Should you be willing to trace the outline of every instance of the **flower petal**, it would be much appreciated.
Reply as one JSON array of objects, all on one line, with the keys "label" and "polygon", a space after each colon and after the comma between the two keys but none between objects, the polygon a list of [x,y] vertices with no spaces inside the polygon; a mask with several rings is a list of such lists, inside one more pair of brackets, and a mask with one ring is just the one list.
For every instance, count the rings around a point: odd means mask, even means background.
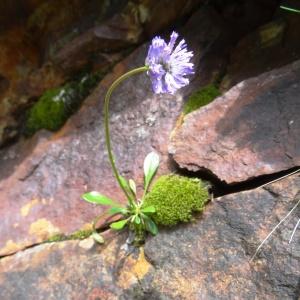
[{"label": "flower petal", "polygon": [[158,37],[153,38],[152,42],[149,48],[146,60],[146,64],[149,68],[148,74],[152,82],[152,88],[155,93],[167,93],[174,94],[179,89],[189,84],[189,80],[184,76],[194,74],[194,64],[190,61],[193,56],[193,52],[187,50],[187,45],[184,39],[181,40],[175,48],[175,44],[179,34],[172,32],[168,45],[162,38]]}]

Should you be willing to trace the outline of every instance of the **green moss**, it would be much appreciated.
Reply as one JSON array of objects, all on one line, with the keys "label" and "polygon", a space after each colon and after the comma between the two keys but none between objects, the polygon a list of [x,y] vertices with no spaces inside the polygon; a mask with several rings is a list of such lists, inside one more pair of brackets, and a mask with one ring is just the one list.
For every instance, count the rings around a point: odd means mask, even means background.
[{"label": "green moss", "polygon": [[102,76],[102,73],[96,73],[83,76],[79,79],[68,83],[61,87],[51,89],[45,92],[31,108],[28,112],[24,131],[25,135],[29,136],[41,129],[46,129],[52,131],[56,131],[64,124],[71,114],[75,112],[79,107],[82,101],[88,96],[91,91],[99,81]]},{"label": "green moss", "polygon": [[150,193],[147,194],[144,201],[144,207],[153,205],[156,209],[156,212],[153,216],[153,220],[159,225],[171,226],[175,225],[179,222],[189,222],[192,218],[193,212],[199,212],[203,210],[205,204],[209,198],[208,189],[203,182],[197,179],[192,179],[176,175],[166,175],[160,177],[155,183]]},{"label": "green moss", "polygon": [[67,237],[68,240],[81,240],[86,238],[90,236],[93,232],[93,230],[78,230]]},{"label": "green moss", "polygon": [[74,232],[71,234],[70,235],[58,234],[52,236],[45,241],[46,242],[50,243],[51,242],[57,242],[69,240],[82,240],[90,236],[93,232],[93,230],[79,230],[75,232]]},{"label": "green moss", "polygon": [[[61,89],[57,88],[57,89],[48,90],[43,96],[41,96],[37,103],[33,106],[29,112],[26,123],[25,131],[26,135],[31,135],[40,129],[44,128],[49,130],[54,131],[58,129],[62,126],[66,119],[65,105],[63,101],[61,101],[58,97],[60,96]],[[54,99],[58,98],[58,102]]]},{"label": "green moss", "polygon": [[206,105],[211,102],[217,97],[220,95],[220,92],[216,86],[211,84],[211,85],[206,86],[195,92],[190,96],[188,100],[185,104],[183,110],[183,114],[187,114],[198,109],[203,106]]},{"label": "green moss", "polygon": [[54,235],[49,238],[47,238],[49,239],[45,241],[47,242],[56,242],[63,241],[67,239],[65,235],[61,234],[58,234]]}]

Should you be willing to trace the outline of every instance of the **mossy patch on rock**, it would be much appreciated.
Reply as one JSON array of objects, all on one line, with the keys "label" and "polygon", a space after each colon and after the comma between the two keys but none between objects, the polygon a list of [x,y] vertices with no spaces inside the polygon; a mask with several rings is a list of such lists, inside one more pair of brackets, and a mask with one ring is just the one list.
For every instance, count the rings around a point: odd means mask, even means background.
[{"label": "mossy patch on rock", "polygon": [[152,189],[145,198],[144,203],[144,207],[151,206],[155,206],[156,212],[153,216],[153,220],[159,225],[171,226],[175,225],[179,222],[188,222],[192,220],[193,216],[193,212],[201,212],[209,198],[208,188],[200,179],[192,179],[185,177],[171,174],[173,175],[165,175],[160,177],[154,184]]},{"label": "mossy patch on rock", "polygon": [[187,114],[198,109],[203,106],[206,105],[211,102],[217,97],[221,94],[219,90],[215,85],[211,84],[204,87],[193,93],[189,98],[185,104],[183,110],[183,114]]},{"label": "mossy patch on rock", "polygon": [[63,234],[57,234],[52,236],[51,236],[45,241],[46,243],[49,242],[49,243],[52,242],[58,242],[67,240],[67,237]]},{"label": "mossy patch on rock", "polygon": [[93,230],[89,229],[91,230],[79,230],[75,232],[68,236],[68,239],[71,240],[81,240],[86,238],[90,236],[93,232]]},{"label": "mossy patch on rock", "polygon": [[57,242],[69,240],[82,240],[90,236],[93,232],[93,230],[78,230],[69,235],[61,234],[56,234],[48,238],[45,242]]},{"label": "mossy patch on rock", "polygon": [[25,135],[29,136],[41,129],[46,129],[52,131],[57,131],[65,123],[69,116],[77,110],[82,102],[89,94],[101,78],[102,74],[100,72],[95,74],[90,74],[83,76],[78,80],[70,82],[61,87],[51,89],[45,92],[39,99],[30,109],[28,112],[24,131]]}]

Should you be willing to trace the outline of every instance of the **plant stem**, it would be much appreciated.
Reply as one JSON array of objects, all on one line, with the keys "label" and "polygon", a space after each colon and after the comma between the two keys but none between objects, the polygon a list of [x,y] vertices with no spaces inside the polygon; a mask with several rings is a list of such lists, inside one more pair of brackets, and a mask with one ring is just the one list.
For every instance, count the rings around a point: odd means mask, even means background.
[{"label": "plant stem", "polygon": [[108,90],[105,97],[104,110],[105,135],[106,146],[107,148],[109,160],[111,164],[114,176],[115,176],[119,185],[125,194],[131,206],[133,206],[133,200],[131,196],[127,191],[125,186],[123,185],[122,181],[115,164],[112,150],[110,138],[109,121],[109,103],[111,95],[115,88],[123,81],[131,76],[132,76],[139,73],[147,71],[149,68],[146,66],[142,66],[144,67],[137,68],[130,71],[124,74],[114,81]]},{"label": "plant stem", "polygon": [[280,5],[280,8],[291,12],[300,13],[300,10],[296,9],[295,9],[288,7],[282,5],[281,7]]}]

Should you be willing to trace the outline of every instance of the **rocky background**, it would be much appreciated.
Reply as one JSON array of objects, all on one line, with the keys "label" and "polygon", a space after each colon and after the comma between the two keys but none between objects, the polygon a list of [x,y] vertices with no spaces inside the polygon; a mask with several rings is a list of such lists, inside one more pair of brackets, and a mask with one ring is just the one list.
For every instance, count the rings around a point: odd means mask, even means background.
[{"label": "rocky background", "polygon": [[[280,1],[270,0],[211,1],[97,0],[48,0],[5,0],[0,3],[0,297],[4,299],[273,299],[300,299],[300,274],[299,229],[292,243],[288,243],[293,228],[299,218],[299,209],[278,229],[253,262],[249,261],[260,242],[300,199],[300,176],[296,172],[300,166],[300,41],[299,37],[300,15],[280,10]],[[196,73],[190,85],[175,94],[159,96],[153,94],[146,74],[129,79],[113,95],[111,106],[111,130],[116,161],[123,176],[136,179],[140,189],[142,185],[142,165],[145,155],[153,149],[160,154],[162,162],[158,175],[173,172],[212,181],[212,191],[215,197],[193,223],[170,229],[161,229],[157,236],[147,239],[145,246],[127,253],[124,249],[127,233],[103,232],[107,240],[105,246],[97,245],[90,236],[91,220],[103,210],[81,200],[80,195],[93,189],[124,201],[112,175],[105,149],[102,110],[104,95],[111,82],[129,69],[143,65],[150,39],[157,33],[167,38],[174,28],[183,36],[195,54]],[[221,94],[214,101],[188,114],[183,113],[194,93],[210,85],[216,86]],[[46,103],[46,108],[37,118],[35,113]]]}]

